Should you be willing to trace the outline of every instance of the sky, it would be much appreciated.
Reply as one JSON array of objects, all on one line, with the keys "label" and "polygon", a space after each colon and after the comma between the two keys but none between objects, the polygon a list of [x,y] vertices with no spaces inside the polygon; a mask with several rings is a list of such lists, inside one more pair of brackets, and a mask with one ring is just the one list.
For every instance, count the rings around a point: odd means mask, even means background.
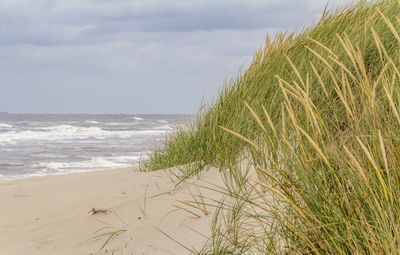
[{"label": "sky", "polygon": [[115,113],[138,114],[187,114],[196,113],[202,104],[213,102],[224,83],[235,77],[250,64],[253,53],[264,44],[266,36],[284,30],[298,30],[319,20],[327,2],[331,7],[350,2],[348,0],[164,0],[0,0],[0,110],[12,113]]}]

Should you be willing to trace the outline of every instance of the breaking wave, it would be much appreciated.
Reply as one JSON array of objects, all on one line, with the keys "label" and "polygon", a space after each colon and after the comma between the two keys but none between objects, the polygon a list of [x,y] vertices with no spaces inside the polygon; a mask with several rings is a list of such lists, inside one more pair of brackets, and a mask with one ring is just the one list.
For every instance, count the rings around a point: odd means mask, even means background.
[{"label": "breaking wave", "polygon": [[142,121],[145,119],[138,117],[133,117],[132,119],[135,120]]},{"label": "breaking wave", "polygon": [[148,130],[116,131],[104,130],[98,127],[80,127],[68,125],[58,125],[49,127],[37,128],[33,130],[17,131],[11,131],[3,133],[0,133],[0,143],[14,143],[18,141],[27,141],[31,140],[35,141],[49,141],[72,140],[101,139],[114,138],[128,138],[137,135],[143,136],[144,135],[155,135],[165,133],[164,129]]},{"label": "breaking wave", "polygon": [[12,126],[8,124],[6,124],[0,123],[0,128],[12,128]]},{"label": "breaking wave", "polygon": [[99,124],[99,122],[98,121],[86,120],[85,123],[94,124]]},{"label": "breaking wave", "polygon": [[137,156],[135,161],[132,157],[132,162],[114,162],[109,159],[102,158],[98,157],[99,158],[93,158],[89,160],[73,162],[43,162],[30,166],[33,168],[40,169],[42,170],[37,172],[42,174],[49,173],[54,173],[61,172],[59,173],[68,172],[72,172],[92,170],[98,170],[114,168],[122,168],[128,166],[136,162],[138,158]]}]

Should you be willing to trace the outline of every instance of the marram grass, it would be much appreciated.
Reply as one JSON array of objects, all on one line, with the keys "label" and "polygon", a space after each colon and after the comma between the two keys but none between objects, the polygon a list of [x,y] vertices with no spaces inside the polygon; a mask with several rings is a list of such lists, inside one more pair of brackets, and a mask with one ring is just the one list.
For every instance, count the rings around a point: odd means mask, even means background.
[{"label": "marram grass", "polygon": [[[163,147],[154,151],[142,165],[144,169],[151,170],[179,165],[189,165],[183,172],[188,176],[199,171],[203,165],[214,165],[220,167],[226,175],[226,195],[231,201],[220,205],[213,226],[213,238],[200,254],[400,254],[400,33],[400,1],[399,0],[359,2],[343,10],[331,13],[325,12],[320,22],[298,34],[280,34],[272,41],[268,39],[265,48],[256,53],[252,66],[230,86],[226,87],[215,104],[202,112],[193,126],[180,130],[169,137]],[[245,170],[239,160],[246,156],[249,160]]]}]

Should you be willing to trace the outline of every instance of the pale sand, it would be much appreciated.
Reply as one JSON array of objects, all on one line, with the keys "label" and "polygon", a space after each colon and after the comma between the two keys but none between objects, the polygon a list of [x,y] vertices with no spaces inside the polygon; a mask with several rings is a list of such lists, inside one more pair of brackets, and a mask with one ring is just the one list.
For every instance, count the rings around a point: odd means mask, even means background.
[{"label": "pale sand", "polygon": [[[204,174],[200,180],[193,178],[188,183],[181,185],[176,189],[172,183],[168,171],[160,171],[149,173],[142,173],[136,172],[131,169],[119,169],[114,170],[32,178],[26,179],[0,182],[0,254],[8,255],[49,254],[53,255],[60,254],[70,255],[91,254],[112,254],[113,250],[115,255],[152,254],[191,254],[187,250],[167,237],[161,230],[188,247],[193,247],[197,250],[201,249],[206,239],[210,234],[210,223],[212,219],[212,213],[206,216],[200,210],[184,205],[176,200],[186,200],[193,201],[192,194],[197,194],[194,183],[212,187],[211,183],[221,186],[222,182],[217,169],[211,169]],[[110,226],[126,230],[120,235],[112,239],[103,250],[99,251],[100,247],[107,240],[106,236],[97,240],[93,239],[96,231],[101,230],[98,234],[105,233],[111,231]],[[205,188],[201,188],[202,195],[209,198],[220,199],[220,194]],[[91,215],[87,213],[93,208],[110,210],[110,213]],[[199,217],[174,206],[184,207],[201,216]],[[208,205],[207,210],[212,212],[216,209]]]}]

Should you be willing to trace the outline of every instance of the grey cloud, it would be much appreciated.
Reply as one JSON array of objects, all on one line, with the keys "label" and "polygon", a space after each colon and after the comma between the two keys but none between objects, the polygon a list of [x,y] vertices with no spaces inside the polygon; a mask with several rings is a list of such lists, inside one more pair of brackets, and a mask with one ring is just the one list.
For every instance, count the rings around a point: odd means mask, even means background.
[{"label": "grey cloud", "polygon": [[251,61],[253,52],[263,45],[267,33],[273,34],[282,29],[300,27],[311,22],[323,10],[324,2],[319,0],[222,0],[218,1],[162,0],[83,0],[1,0],[0,5],[0,98],[0,111],[7,110],[11,112],[116,113],[192,113],[197,110],[203,97],[209,100],[214,99],[224,80],[235,76],[238,70],[245,69]]},{"label": "grey cloud", "polygon": [[[177,32],[209,31],[222,30],[245,30],[269,28],[275,29],[296,26],[299,22],[298,18],[312,10],[311,0],[253,1],[240,0],[232,1],[223,0],[219,1],[164,1],[158,0],[136,1],[63,1],[59,0],[49,1],[42,0],[34,1],[16,1],[16,3],[4,2],[0,6],[0,44],[27,44],[44,45],[94,43],[100,41],[112,41],[119,38],[124,38],[129,40],[138,33]],[[313,17],[305,17],[310,21]]]}]

